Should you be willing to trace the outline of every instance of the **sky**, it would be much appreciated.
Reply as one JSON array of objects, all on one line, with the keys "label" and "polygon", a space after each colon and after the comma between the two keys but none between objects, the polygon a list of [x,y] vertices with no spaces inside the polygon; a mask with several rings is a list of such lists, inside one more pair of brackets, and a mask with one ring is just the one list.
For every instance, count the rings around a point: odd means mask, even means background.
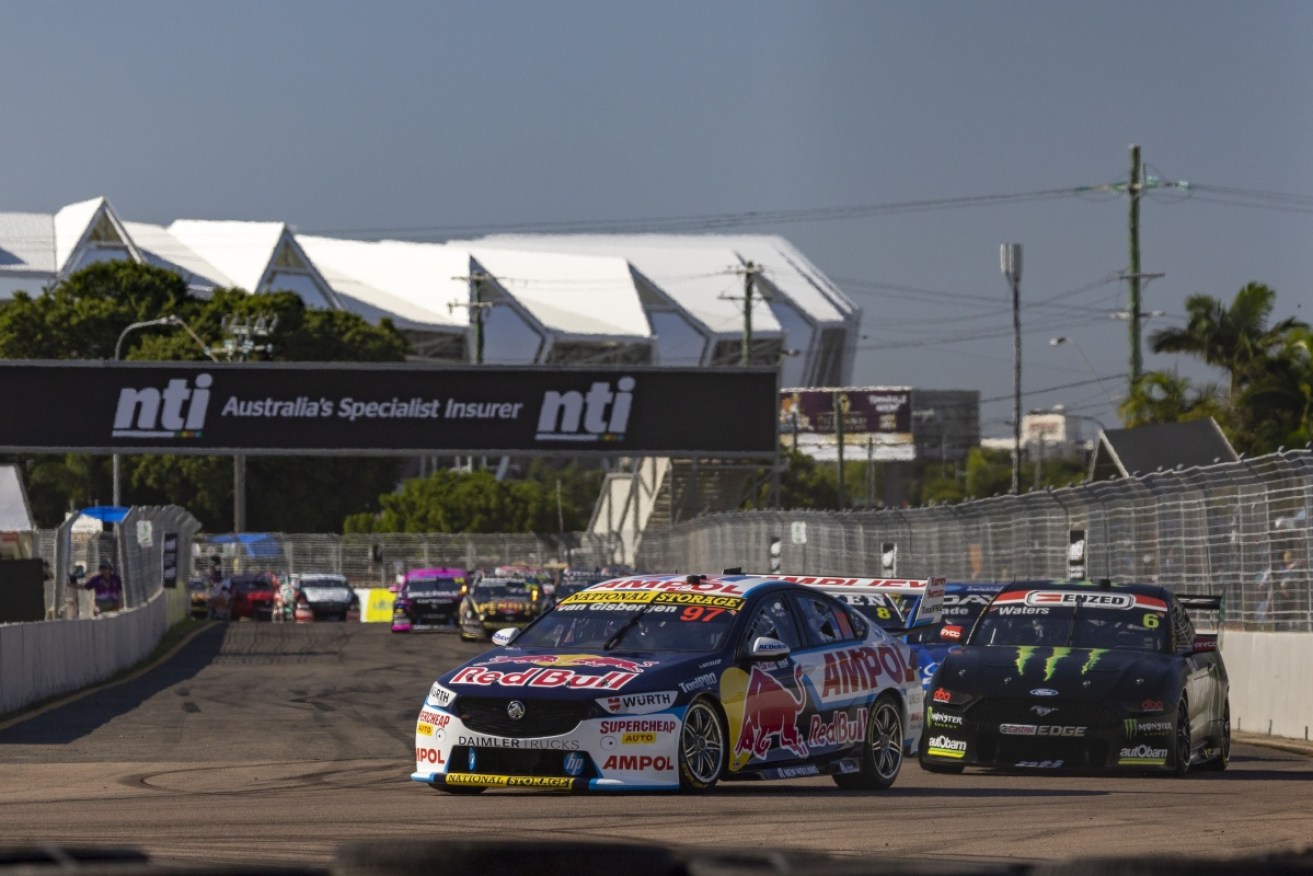
[{"label": "sky", "polygon": [[[1183,324],[1186,296],[1202,293],[1228,301],[1248,282],[1264,282],[1278,293],[1275,316],[1313,320],[1313,4],[1305,2],[879,2],[638,2],[244,0],[228,2],[3,0],[0,36],[0,210],[52,213],[68,203],[105,195],[125,220],[166,224],[178,218],[284,221],[305,233],[437,241],[505,231],[633,230],[647,225],[677,232],[777,233],[793,243],[864,310],[853,384],[979,390],[985,435],[1009,435],[1013,388],[1012,289],[999,270],[999,245],[1020,242],[1023,409],[1065,409],[1113,428],[1128,369],[1128,326],[1111,314],[1127,309],[1128,201],[1114,186],[1129,179],[1131,143],[1140,145],[1148,174],[1162,182],[1140,202],[1142,272],[1162,275],[1144,288],[1145,332]],[[1145,369],[1175,369],[1197,381],[1222,379],[1186,357],[1152,355],[1145,345]]]}]

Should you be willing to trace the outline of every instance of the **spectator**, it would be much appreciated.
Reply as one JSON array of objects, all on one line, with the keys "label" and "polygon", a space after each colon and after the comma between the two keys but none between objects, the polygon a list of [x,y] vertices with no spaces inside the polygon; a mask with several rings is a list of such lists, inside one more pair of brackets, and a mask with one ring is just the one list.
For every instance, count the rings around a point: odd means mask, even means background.
[{"label": "spectator", "polygon": [[119,610],[122,606],[122,582],[120,578],[113,570],[113,566],[107,561],[102,561],[99,565],[97,574],[88,578],[82,586],[86,589],[95,591],[95,614]]}]

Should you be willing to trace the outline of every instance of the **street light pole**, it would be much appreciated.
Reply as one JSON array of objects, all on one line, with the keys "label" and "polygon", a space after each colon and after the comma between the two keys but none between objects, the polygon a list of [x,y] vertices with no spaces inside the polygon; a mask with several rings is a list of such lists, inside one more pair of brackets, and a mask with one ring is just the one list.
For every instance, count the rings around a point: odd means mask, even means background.
[{"label": "street light pole", "polygon": [[[187,325],[176,315],[171,314],[164,317],[131,323],[120,333],[116,343],[114,357],[115,362],[121,361],[121,354],[123,343],[127,335],[136,330],[150,327],[166,325]],[[112,457],[112,504],[117,507],[121,505],[121,454],[115,452]]]}]

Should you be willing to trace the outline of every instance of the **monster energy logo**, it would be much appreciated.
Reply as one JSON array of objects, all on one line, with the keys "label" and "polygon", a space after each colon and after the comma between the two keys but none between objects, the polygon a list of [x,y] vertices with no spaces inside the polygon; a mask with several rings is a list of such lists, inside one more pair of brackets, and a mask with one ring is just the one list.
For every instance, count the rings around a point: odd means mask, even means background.
[{"label": "monster energy logo", "polygon": [[[1058,663],[1064,658],[1078,654],[1079,650],[1069,647],[1056,647],[1049,649],[1049,655],[1044,661],[1044,670],[1043,681],[1049,681],[1056,673]],[[1019,675],[1024,675],[1026,666],[1032,657],[1037,657],[1042,648],[1035,646],[1017,646],[1016,666]],[[1083,676],[1096,665],[1104,654],[1108,653],[1108,649],[1089,649],[1086,653],[1086,658],[1080,668],[1080,672]]]}]

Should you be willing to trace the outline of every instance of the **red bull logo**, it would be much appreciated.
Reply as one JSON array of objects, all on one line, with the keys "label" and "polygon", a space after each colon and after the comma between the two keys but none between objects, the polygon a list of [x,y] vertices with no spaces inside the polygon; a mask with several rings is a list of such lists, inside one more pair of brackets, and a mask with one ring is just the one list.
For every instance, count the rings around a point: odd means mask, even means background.
[{"label": "red bull logo", "polygon": [[752,758],[763,759],[775,745],[785,749],[800,757],[806,757],[809,751],[806,742],[796,727],[796,720],[805,708],[806,700],[802,667],[795,665],[794,676],[797,694],[770,674],[754,666],[748,682],[745,698],[745,720],[734,746],[734,754],[738,756],[749,753]]},{"label": "red bull logo", "polygon": [[570,667],[581,667],[615,669],[626,672],[639,673],[643,669],[656,665],[657,661],[636,661],[615,657],[584,654],[534,654],[532,655],[501,655],[482,662],[478,665],[487,666],[499,664],[528,664],[537,666]]}]

